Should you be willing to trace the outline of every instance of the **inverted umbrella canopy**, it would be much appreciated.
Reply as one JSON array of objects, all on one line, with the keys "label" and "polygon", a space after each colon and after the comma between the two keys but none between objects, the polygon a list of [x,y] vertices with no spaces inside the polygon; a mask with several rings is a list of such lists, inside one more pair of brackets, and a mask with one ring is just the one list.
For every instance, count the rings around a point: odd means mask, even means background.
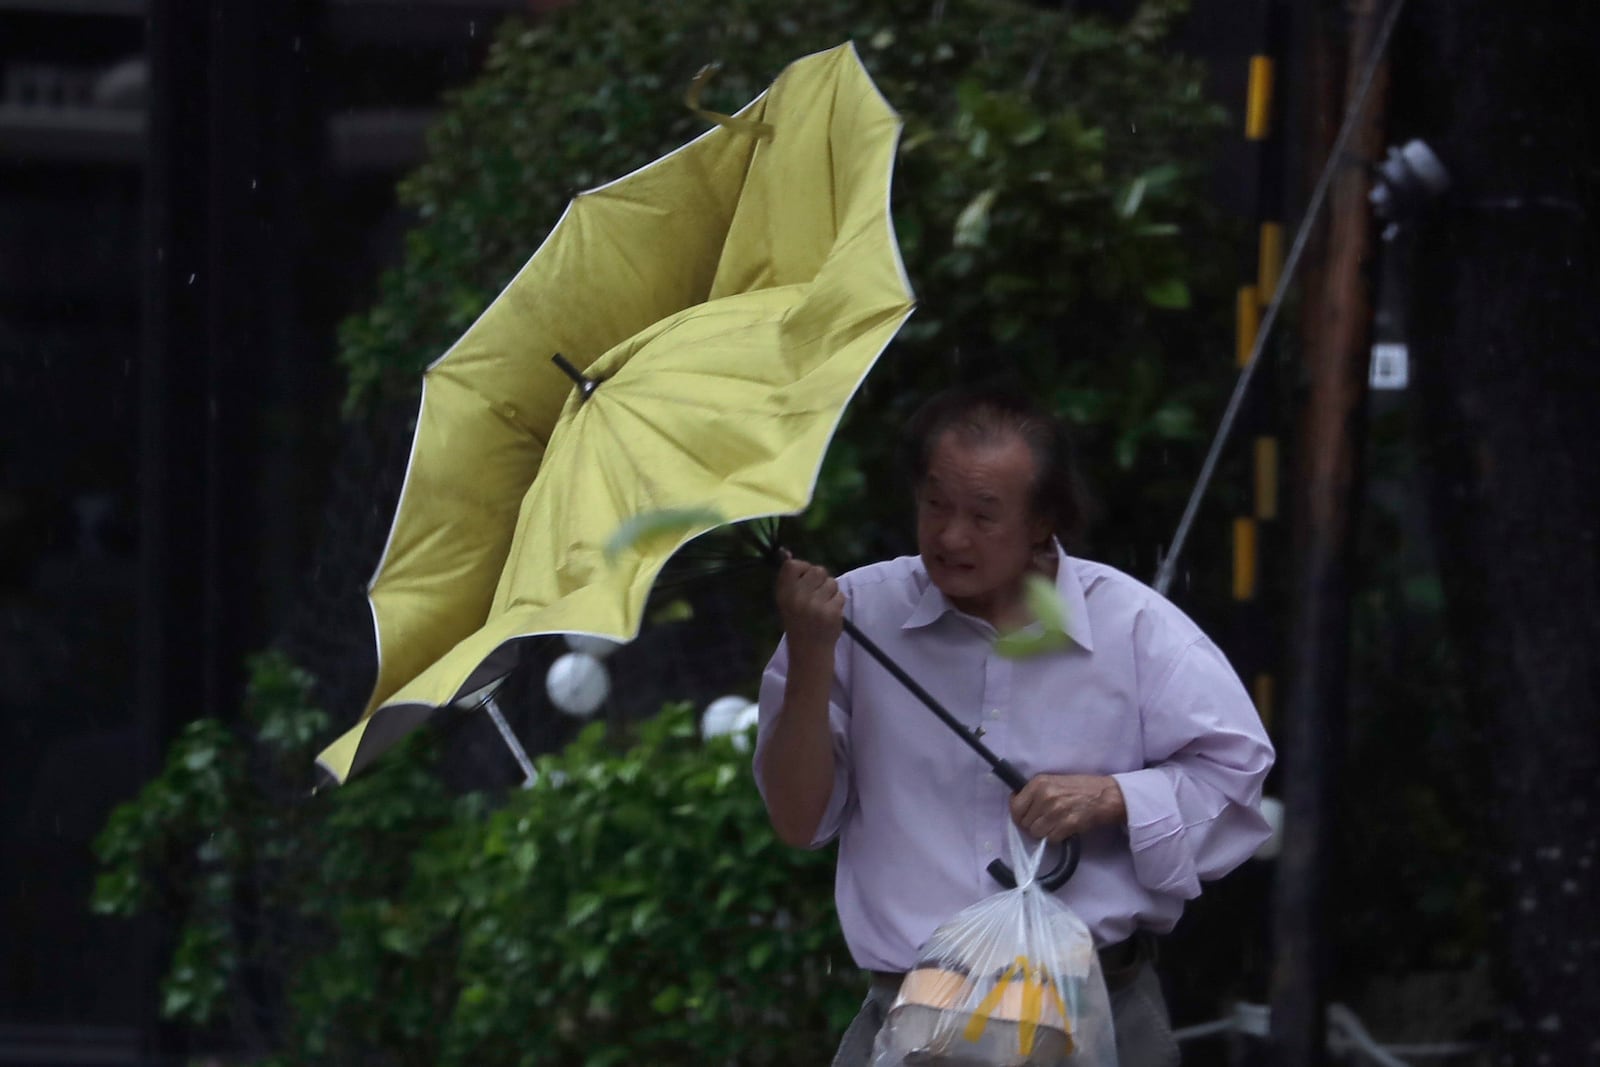
[{"label": "inverted umbrella canopy", "polygon": [[[847,402],[914,306],[889,215],[889,189],[900,124],[848,44],[798,60],[731,122],[616,182],[578,195],[538,251],[468,332],[427,371],[412,454],[393,529],[370,591],[381,662],[375,691],[361,722],[322,753],[317,763],[341,782],[430,716],[508,672],[517,639],[541,634],[585,632],[628,641],[637,635],[651,584],[673,551],[716,523],[707,521],[638,543],[607,561],[604,548],[622,523],[642,513],[678,508],[709,509],[728,522],[800,511],[810,499],[824,452]],[[559,352],[596,385],[579,391],[551,359]]]}]

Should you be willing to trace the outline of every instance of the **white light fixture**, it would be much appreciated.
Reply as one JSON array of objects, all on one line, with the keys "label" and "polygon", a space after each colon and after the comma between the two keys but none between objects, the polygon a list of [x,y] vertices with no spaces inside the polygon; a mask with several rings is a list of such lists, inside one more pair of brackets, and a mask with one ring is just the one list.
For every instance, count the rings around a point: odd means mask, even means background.
[{"label": "white light fixture", "polygon": [[585,718],[592,716],[605,701],[610,691],[610,679],[604,664],[595,656],[580,652],[571,652],[561,656],[552,663],[546,676],[546,690],[552,702],[563,712],[574,717]]},{"label": "white light fixture", "polygon": [[735,747],[741,752],[748,751],[750,744],[750,731],[758,725],[759,719],[759,705],[755,703],[749,703],[738,715],[734,720],[731,739]]},{"label": "white light fixture", "polygon": [[730,734],[736,730],[735,723],[746,709],[753,706],[749,700],[741,696],[733,695],[726,695],[713,700],[704,710],[700,723],[702,737],[707,739]]}]

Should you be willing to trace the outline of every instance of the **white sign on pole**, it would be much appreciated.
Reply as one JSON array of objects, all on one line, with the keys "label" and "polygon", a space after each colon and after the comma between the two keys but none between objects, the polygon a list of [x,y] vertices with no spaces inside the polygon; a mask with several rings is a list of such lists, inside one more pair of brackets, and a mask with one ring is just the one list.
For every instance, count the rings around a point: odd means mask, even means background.
[{"label": "white sign on pole", "polygon": [[1369,384],[1373,390],[1404,390],[1409,384],[1409,360],[1407,344],[1394,342],[1381,342],[1373,345],[1371,358]]}]

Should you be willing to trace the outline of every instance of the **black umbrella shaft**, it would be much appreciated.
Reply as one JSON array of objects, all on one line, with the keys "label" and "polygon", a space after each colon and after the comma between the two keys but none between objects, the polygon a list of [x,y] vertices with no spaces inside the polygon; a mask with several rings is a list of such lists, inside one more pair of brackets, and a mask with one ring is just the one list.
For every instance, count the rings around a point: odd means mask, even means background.
[{"label": "black umbrella shaft", "polygon": [[1021,792],[1028,780],[1013,766],[998,756],[975,735],[849,619],[845,617],[843,624],[845,632],[909,691],[950,728],[989,765],[995,774],[1015,793]]}]

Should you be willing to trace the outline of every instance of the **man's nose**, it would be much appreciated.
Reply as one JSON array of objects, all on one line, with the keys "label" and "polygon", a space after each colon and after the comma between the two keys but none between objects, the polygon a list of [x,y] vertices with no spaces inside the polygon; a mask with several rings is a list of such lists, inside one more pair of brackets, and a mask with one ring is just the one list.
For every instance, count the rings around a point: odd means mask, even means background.
[{"label": "man's nose", "polygon": [[969,531],[966,523],[957,517],[945,522],[940,531],[940,545],[947,549],[958,549],[966,547],[969,541]]}]

